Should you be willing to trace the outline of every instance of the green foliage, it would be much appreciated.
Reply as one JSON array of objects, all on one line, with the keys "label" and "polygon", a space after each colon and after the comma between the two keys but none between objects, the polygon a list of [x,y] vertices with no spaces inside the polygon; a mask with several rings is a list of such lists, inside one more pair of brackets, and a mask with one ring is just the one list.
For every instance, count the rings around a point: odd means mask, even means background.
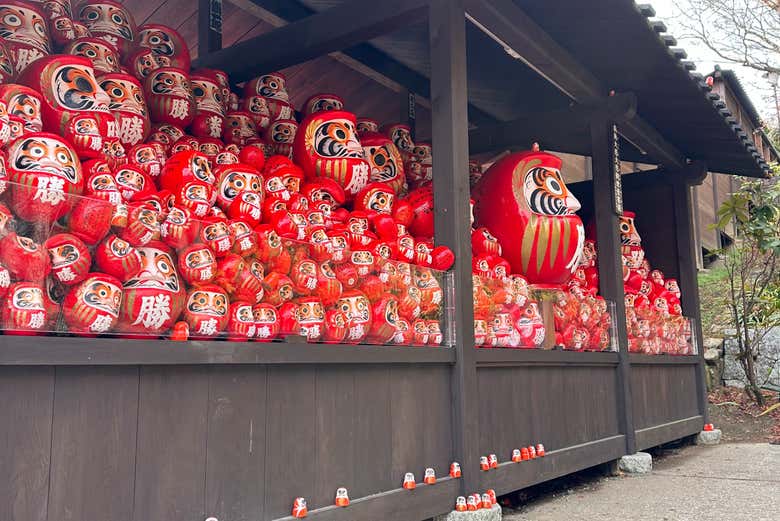
[{"label": "green foliage", "polygon": [[758,385],[755,370],[755,360],[759,354],[765,336],[772,328],[780,325],[780,184],[774,178],[767,180],[743,181],[738,191],[731,195],[719,208],[717,227],[723,230],[733,223],[736,234],[735,244],[722,252],[725,272],[723,302],[728,310],[737,333],[736,338],[738,350],[737,359],[741,365],[748,381],[748,389],[759,404],[763,405],[763,395]]},{"label": "green foliage", "polygon": [[698,282],[700,298],[701,316],[701,322],[704,338],[722,338],[724,329],[734,328],[731,318],[731,314],[724,298],[724,289],[727,285],[727,273],[724,267],[718,267],[713,269],[702,271],[698,274]]},{"label": "green foliage", "polygon": [[726,199],[717,212],[718,219],[717,228],[724,230],[733,222],[739,237],[743,238],[756,247],[763,253],[768,252],[780,255],[780,198],[780,185],[775,178],[768,180],[760,180],[744,181],[739,190]]}]

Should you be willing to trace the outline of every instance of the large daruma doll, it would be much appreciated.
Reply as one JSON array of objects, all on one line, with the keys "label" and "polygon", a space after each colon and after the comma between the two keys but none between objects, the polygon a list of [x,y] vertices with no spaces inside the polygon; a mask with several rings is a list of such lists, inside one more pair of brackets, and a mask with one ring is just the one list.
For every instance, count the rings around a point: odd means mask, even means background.
[{"label": "large daruma doll", "polygon": [[44,130],[61,135],[72,144],[81,159],[99,158],[103,151],[104,140],[109,137],[109,123],[115,124],[114,118],[109,111],[110,98],[100,86],[94,74],[92,62],[87,58],[69,55],[52,55],[40,59],[31,64],[19,78],[19,82],[39,91],[43,95],[42,114]]},{"label": "large daruma doll", "polygon": [[349,201],[369,182],[370,166],[364,158],[364,151],[357,137],[355,126],[355,115],[345,111],[320,111],[307,116],[300,125],[296,135],[293,150],[295,163],[302,167],[307,178],[325,177],[335,180],[344,190]]},{"label": "large daruma doll", "polygon": [[503,257],[511,263],[512,272],[524,275],[530,283],[539,286],[556,287],[565,283],[576,269],[583,247],[585,235],[583,224],[575,213],[580,207],[579,202],[568,190],[562,178],[560,170],[562,162],[558,157],[538,150],[535,146],[534,150],[511,154],[492,165],[475,186],[475,217],[478,225],[487,227],[496,236],[503,247]]}]

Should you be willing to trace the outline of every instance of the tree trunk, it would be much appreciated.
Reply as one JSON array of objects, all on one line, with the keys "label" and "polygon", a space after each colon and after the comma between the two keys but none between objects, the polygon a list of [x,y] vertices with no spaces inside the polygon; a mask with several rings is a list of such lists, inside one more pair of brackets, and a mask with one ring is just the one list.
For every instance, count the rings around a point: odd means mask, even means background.
[{"label": "tree trunk", "polygon": [[747,390],[752,395],[759,406],[764,407],[765,403],[763,395],[760,388],[757,383],[756,378],[754,360],[752,354],[752,349],[747,349],[745,353],[743,366],[745,370],[746,377],[748,381]]}]

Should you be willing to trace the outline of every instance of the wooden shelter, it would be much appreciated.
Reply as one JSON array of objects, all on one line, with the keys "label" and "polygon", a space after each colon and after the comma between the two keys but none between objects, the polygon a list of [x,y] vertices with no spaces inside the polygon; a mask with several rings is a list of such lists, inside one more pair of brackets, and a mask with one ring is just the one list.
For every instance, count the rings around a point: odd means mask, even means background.
[{"label": "wooden shelter", "polygon": [[[621,205],[636,211],[645,250],[654,263],[681,282],[684,314],[699,318],[690,188],[709,170],[761,177],[768,167],[750,139],[657,22],[651,8],[625,0],[400,0],[382,3],[359,0],[199,0],[126,1],[139,23],[148,20],[176,26],[197,48],[196,66],[225,69],[236,83],[279,68],[287,72],[296,104],[317,91],[341,89],[351,111],[385,121],[415,119],[417,135],[433,139],[436,240],[455,251],[454,293],[449,300],[453,348],[429,349],[383,346],[187,342],[0,336],[2,415],[0,519],[18,521],[194,521],[214,516],[221,521],[287,520],[295,496],[307,497],[310,520],[417,521],[452,510],[456,496],[493,488],[500,495],[698,432],[707,419],[702,357],[628,354],[617,222]],[[469,208],[468,154],[525,148],[535,140],[547,149],[592,157],[593,179],[572,187],[597,223],[601,295],[616,302],[619,352],[586,353],[555,350],[474,349]],[[512,449],[535,442],[545,443],[547,457],[519,464],[508,462]],[[435,468],[439,482],[407,491],[400,487],[405,472],[414,472],[420,482],[426,467]],[[657,169],[620,177],[620,159],[658,165]],[[353,504],[345,510],[333,506],[335,489],[347,486]],[[497,453],[499,469],[480,472],[479,457]],[[451,461],[461,462],[463,478],[446,477]]]}]

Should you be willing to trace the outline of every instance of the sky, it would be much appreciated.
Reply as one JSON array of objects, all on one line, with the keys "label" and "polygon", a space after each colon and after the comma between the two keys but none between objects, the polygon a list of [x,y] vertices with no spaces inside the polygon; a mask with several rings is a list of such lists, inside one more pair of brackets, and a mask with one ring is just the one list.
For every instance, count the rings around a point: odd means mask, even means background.
[{"label": "sky", "polygon": [[697,66],[697,71],[705,76],[714,70],[715,64],[720,65],[724,69],[731,69],[735,71],[748,95],[765,121],[774,121],[776,114],[771,89],[766,79],[761,78],[761,73],[752,69],[723,61],[704,45],[692,39],[683,38],[686,32],[680,25],[680,12],[676,6],[678,2],[674,0],[648,0],[657,13],[655,19],[662,20],[667,26],[667,33],[677,38],[678,46],[686,50],[689,59],[695,62]]}]

